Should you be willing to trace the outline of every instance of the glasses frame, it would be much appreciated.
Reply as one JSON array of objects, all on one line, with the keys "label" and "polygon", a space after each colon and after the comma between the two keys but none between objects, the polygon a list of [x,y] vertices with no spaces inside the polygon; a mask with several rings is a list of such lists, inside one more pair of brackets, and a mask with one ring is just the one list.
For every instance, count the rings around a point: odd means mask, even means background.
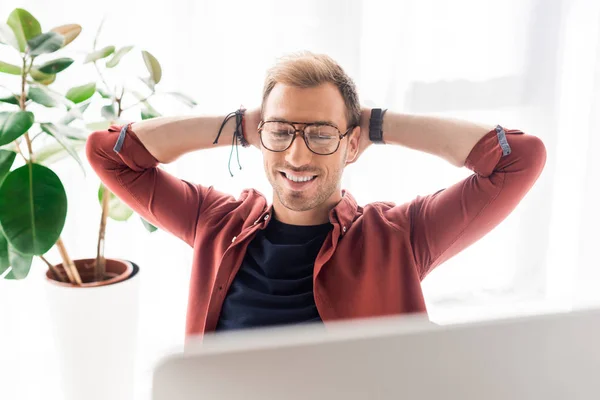
[{"label": "glasses frame", "polygon": [[[262,146],[266,149],[273,152],[286,152],[292,145],[299,133],[303,137],[306,147],[313,153],[319,155],[330,155],[335,153],[339,148],[342,139],[346,137],[350,131],[356,127],[355,125],[351,126],[342,134],[339,128],[334,124],[322,122],[316,123],[294,122],[289,121],[273,120],[262,121],[261,119],[258,127],[258,131]],[[334,128],[337,130],[339,139],[336,148],[332,152],[323,154],[315,152],[310,146],[307,138],[305,134],[305,129],[310,126],[329,126]],[[287,124],[292,126],[294,130],[292,139],[286,148],[282,150],[273,150],[264,145],[262,137],[262,130],[265,124],[270,122],[274,122]],[[297,129],[295,125],[303,125],[302,129]]]}]

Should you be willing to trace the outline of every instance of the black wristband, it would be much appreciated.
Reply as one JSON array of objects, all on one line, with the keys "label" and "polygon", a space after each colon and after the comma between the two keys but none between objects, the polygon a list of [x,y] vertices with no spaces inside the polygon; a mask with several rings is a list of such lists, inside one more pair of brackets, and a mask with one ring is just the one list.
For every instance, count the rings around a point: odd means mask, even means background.
[{"label": "black wristband", "polygon": [[237,138],[242,146],[243,147],[249,147],[250,145],[248,141],[245,138],[243,134],[243,118],[245,111],[245,109],[240,108],[235,112],[236,116],[236,127],[234,133]]},{"label": "black wristband", "polygon": [[236,120],[236,125],[233,133],[234,141],[239,141],[242,147],[246,147],[250,146],[249,142],[246,139],[243,134],[243,119],[245,111],[244,107],[237,110],[228,114],[224,119],[220,127],[217,135],[212,144],[218,144],[218,140],[228,120],[235,116]]},{"label": "black wristband", "polygon": [[382,129],[384,113],[388,110],[386,109],[373,108],[371,114],[369,125],[369,137],[372,142],[378,144],[385,144],[383,140],[383,131]]}]

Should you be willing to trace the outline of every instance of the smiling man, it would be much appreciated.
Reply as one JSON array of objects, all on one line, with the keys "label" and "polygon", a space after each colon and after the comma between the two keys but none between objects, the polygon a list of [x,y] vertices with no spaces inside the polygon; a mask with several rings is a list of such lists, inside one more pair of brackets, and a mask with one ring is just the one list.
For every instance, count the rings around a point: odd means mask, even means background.
[{"label": "smiling man", "polygon": [[[261,109],[247,112],[243,118],[207,117],[163,117],[92,133],[87,142],[87,158],[105,185],[147,220],[182,239],[194,249],[186,328],[187,335],[235,329],[422,312],[427,312],[420,283],[430,271],[481,238],[508,216],[537,180],[547,159],[544,145],[537,137],[496,125],[484,126],[467,122],[361,108],[354,83],[337,63],[325,55],[305,53],[284,58],[267,72]],[[340,187],[345,166],[354,162],[371,143],[404,146],[444,158],[453,166],[470,168],[474,174],[452,186],[404,204],[380,202],[359,206],[351,195]],[[158,168],[159,163],[170,163],[186,153],[232,143],[238,139],[262,150],[265,173],[274,190],[271,205],[261,193],[249,188],[237,199],[212,187],[183,181]],[[390,159],[389,171],[372,171],[375,179],[391,176],[395,167]]]},{"label": "smiling man", "polygon": [[[327,222],[329,212],[342,199],[341,190],[341,179],[346,162],[355,157],[359,133],[352,135],[353,131],[360,123],[360,110],[355,92],[346,94],[352,103],[348,108],[337,85],[331,82],[322,82],[315,76],[313,82],[305,82],[301,87],[293,85],[293,76],[284,76],[289,71],[279,71],[275,70],[273,80],[275,84],[267,83],[263,107],[263,120],[259,126],[265,171],[274,191],[276,219],[294,225],[312,225]],[[350,80],[341,83],[351,85]],[[298,141],[295,132],[301,134]],[[340,81],[349,79],[341,76]]]}]

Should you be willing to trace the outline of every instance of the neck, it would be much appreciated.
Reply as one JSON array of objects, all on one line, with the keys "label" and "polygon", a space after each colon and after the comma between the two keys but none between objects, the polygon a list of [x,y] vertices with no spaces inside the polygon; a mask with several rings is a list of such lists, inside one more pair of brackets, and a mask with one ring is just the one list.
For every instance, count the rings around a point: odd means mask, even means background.
[{"label": "neck", "polygon": [[341,190],[338,190],[326,201],[317,207],[316,208],[304,211],[298,211],[292,210],[284,206],[279,200],[278,196],[274,192],[273,201],[273,205],[275,217],[278,221],[288,224],[293,225],[307,226],[324,224],[329,222],[329,212],[342,200],[342,195]]}]

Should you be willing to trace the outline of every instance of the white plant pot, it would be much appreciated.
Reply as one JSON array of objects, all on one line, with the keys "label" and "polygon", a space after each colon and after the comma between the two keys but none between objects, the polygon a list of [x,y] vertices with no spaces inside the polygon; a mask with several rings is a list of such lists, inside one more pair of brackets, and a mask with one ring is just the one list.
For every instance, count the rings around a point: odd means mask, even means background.
[{"label": "white plant pot", "polygon": [[126,280],[105,286],[91,287],[66,287],[49,280],[45,283],[50,317],[53,327],[57,353],[60,359],[62,383],[65,400],[132,400],[135,396],[135,360],[137,343],[139,288],[140,276],[139,269],[133,262],[134,274]]}]

